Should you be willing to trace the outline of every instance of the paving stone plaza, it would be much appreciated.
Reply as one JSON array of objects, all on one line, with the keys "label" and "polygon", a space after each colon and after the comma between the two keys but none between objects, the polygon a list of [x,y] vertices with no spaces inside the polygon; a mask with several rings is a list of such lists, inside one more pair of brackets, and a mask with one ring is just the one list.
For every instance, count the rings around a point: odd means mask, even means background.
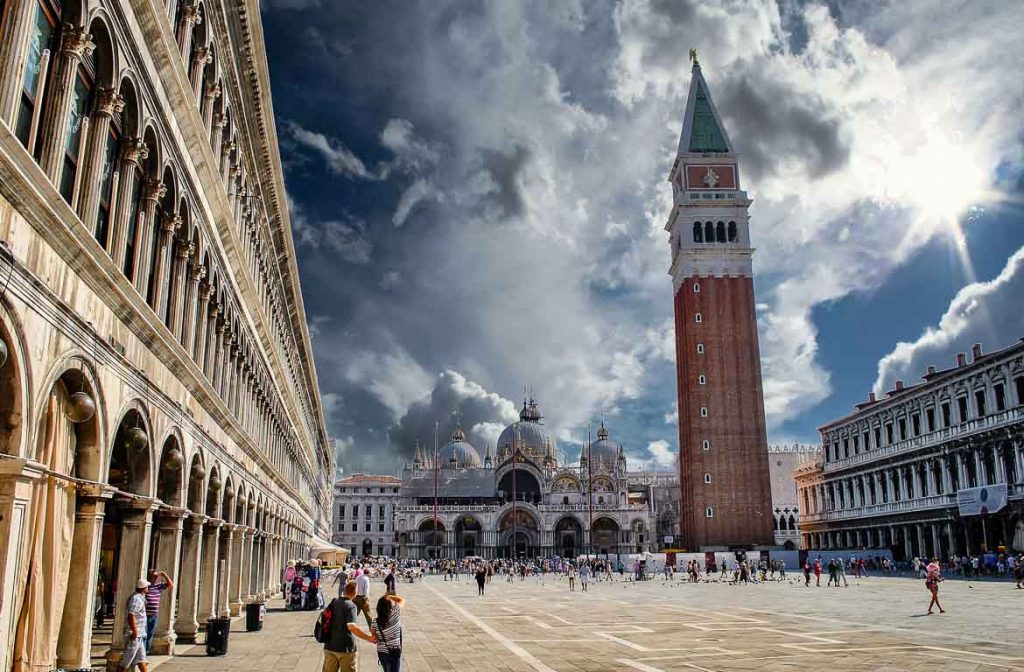
[{"label": "paving stone plaza", "polygon": [[[1024,642],[1020,612],[1024,591],[1016,591],[1011,583],[948,581],[942,584],[941,597],[946,614],[925,615],[928,595],[922,581],[906,578],[851,579],[849,588],[805,588],[800,581],[754,585],[664,583],[660,578],[644,583],[620,582],[591,583],[588,592],[569,592],[565,579],[543,581],[533,578],[509,584],[497,576],[480,599],[473,581],[448,582],[432,576],[422,582],[398,587],[408,601],[404,614],[403,670],[410,672],[464,672],[488,670],[564,672],[620,670],[661,671],[801,670],[937,670],[970,672],[1024,670]],[[206,657],[203,648],[179,649],[178,656],[158,665],[161,672],[320,671],[322,648],[310,636],[317,612],[285,613],[271,604],[262,633],[244,633],[244,621],[235,621],[226,658]],[[360,642],[359,671],[379,670],[371,645]],[[374,596],[383,590],[382,584],[373,584]]]}]

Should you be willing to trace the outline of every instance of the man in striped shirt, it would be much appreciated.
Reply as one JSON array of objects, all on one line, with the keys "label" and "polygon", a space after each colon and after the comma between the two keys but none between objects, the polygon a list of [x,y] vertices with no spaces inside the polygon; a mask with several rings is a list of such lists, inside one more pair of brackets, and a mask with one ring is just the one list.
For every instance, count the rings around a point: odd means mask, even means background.
[{"label": "man in striped shirt", "polygon": [[153,637],[157,622],[162,592],[166,589],[173,589],[173,580],[163,571],[152,570],[149,577],[150,583],[148,592],[146,596],[146,641],[145,646],[147,655],[151,652]]}]

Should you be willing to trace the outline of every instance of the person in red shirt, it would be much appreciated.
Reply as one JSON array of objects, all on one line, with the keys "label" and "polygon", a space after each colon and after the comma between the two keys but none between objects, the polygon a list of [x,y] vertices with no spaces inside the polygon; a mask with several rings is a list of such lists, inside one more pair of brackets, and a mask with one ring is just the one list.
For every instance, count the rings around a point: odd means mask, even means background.
[{"label": "person in red shirt", "polygon": [[815,560],[814,566],[815,582],[816,587],[820,587],[820,578],[822,571],[821,559],[820,557]]}]

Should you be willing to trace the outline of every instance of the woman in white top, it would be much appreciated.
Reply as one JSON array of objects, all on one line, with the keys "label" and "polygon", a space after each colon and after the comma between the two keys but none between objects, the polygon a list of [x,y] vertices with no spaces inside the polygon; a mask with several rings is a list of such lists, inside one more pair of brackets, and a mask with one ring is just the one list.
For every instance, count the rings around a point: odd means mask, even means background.
[{"label": "woman in white top", "polygon": [[386,594],[379,599],[376,605],[376,612],[377,618],[372,623],[370,627],[376,641],[378,659],[384,672],[401,672],[402,636],[401,610],[405,603],[405,599],[393,594]]}]

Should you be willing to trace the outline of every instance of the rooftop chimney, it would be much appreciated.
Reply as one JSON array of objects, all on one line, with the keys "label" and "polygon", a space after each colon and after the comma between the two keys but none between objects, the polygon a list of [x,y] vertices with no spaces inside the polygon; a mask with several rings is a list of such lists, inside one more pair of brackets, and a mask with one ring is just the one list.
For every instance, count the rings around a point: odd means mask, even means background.
[{"label": "rooftop chimney", "polygon": [[972,361],[977,361],[982,355],[982,346],[979,342],[972,345]]},{"label": "rooftop chimney", "polygon": [[926,376],[931,376],[935,374],[936,372],[936,367],[932,365],[928,366],[926,372]]},{"label": "rooftop chimney", "polygon": [[956,357],[956,361],[957,367],[961,367],[965,365],[966,361],[965,353],[958,353]]},{"label": "rooftop chimney", "polygon": [[870,392],[868,400],[872,403],[876,401],[876,396],[874,392]]},{"label": "rooftop chimney", "polygon": [[895,381],[895,390],[898,391],[902,391],[904,387],[904,384],[902,380],[899,380]]}]

